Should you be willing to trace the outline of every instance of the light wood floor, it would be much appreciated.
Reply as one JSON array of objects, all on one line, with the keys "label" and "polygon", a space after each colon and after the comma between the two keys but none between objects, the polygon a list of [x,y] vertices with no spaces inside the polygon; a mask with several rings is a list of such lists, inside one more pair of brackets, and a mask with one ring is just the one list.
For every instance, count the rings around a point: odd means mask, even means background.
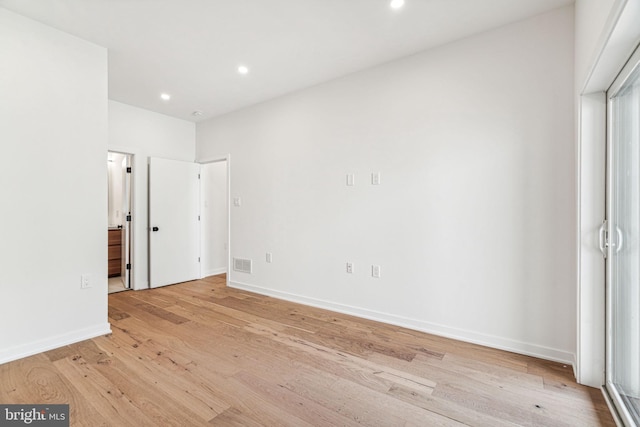
[{"label": "light wood floor", "polygon": [[345,426],[358,425],[381,426],[615,426],[599,390],[576,385],[570,367],[533,358],[495,350],[226,288],[222,276],[151,290],[110,294],[109,311],[113,334],[16,361],[0,366],[0,403],[70,403],[71,425],[150,426]]}]

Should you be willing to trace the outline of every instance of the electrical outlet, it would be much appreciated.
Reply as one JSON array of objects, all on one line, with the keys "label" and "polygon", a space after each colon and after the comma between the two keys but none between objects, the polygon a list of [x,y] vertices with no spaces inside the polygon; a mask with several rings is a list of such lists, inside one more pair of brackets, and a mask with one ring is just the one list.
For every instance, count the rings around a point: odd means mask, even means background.
[{"label": "electrical outlet", "polygon": [[352,274],[353,272],[353,263],[349,262],[347,262],[346,265],[346,271],[348,274]]},{"label": "electrical outlet", "polygon": [[347,174],[346,177],[346,185],[349,186],[354,186],[354,174]]},{"label": "electrical outlet", "polygon": [[381,276],[381,269],[379,265],[372,265],[372,277],[376,278],[380,278]]},{"label": "electrical outlet", "polygon": [[87,274],[83,274],[82,276],[81,274],[81,289],[91,288],[93,286],[91,278],[91,275]]},{"label": "electrical outlet", "polygon": [[271,263],[272,261],[272,254],[269,252],[267,252],[266,255],[266,261],[267,263]]}]

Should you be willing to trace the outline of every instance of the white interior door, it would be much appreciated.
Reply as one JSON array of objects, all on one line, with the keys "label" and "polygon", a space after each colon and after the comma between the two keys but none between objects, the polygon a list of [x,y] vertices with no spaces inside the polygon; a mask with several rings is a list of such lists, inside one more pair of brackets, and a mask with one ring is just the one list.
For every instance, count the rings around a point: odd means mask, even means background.
[{"label": "white interior door", "polygon": [[155,158],[150,158],[149,167],[149,278],[151,288],[198,279],[200,274],[199,219],[199,164],[187,162]]}]

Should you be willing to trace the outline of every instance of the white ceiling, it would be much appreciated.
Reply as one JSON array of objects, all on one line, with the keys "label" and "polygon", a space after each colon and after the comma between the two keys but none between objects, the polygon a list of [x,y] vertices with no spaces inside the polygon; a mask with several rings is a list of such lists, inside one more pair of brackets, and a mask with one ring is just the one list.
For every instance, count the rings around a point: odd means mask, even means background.
[{"label": "white ceiling", "polygon": [[[109,97],[114,100],[186,120],[199,121],[229,112],[360,70],[572,3],[574,0],[407,0],[402,10],[390,10],[389,0],[0,0],[0,6],[108,48],[109,56]],[[238,64],[248,65],[250,73],[244,76],[237,73]],[[172,95],[171,101],[162,101],[159,96],[163,91]],[[204,112],[200,118],[191,115],[196,109]]]}]

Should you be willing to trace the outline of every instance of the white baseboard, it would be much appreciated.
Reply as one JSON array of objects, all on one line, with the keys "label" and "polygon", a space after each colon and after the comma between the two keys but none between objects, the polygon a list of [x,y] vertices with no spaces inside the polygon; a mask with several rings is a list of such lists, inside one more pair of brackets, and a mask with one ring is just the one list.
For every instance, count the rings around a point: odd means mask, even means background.
[{"label": "white baseboard", "polygon": [[19,346],[0,351],[0,364],[2,364],[51,350],[57,348],[100,336],[112,333],[109,322],[105,324],[81,329],[45,339]]},{"label": "white baseboard", "polygon": [[202,275],[203,278],[206,277],[227,273],[227,268],[225,267],[219,267],[221,268],[217,268],[206,271],[203,272]]},{"label": "white baseboard", "polygon": [[552,348],[505,338],[447,326],[424,321],[347,305],[289,293],[235,281],[228,281],[228,286],[234,288],[248,291],[289,301],[381,322],[448,338],[521,354],[574,366],[575,354],[565,351]]}]

